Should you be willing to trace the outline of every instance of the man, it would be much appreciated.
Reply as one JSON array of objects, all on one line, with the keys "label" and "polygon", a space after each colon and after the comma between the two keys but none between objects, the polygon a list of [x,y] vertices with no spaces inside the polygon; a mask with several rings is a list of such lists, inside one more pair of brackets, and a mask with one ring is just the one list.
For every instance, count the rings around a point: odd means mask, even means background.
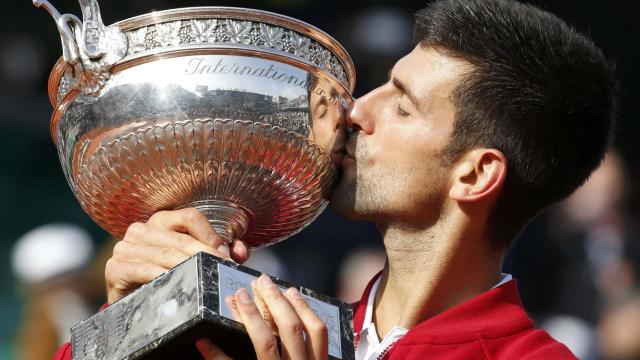
[{"label": "man", "polygon": [[[510,243],[527,221],[541,210],[573,193],[599,164],[606,150],[612,121],[614,82],[612,72],[600,50],[557,18],[532,6],[505,0],[446,0],[433,3],[417,14],[414,35],[417,46],[394,66],[386,83],[356,101],[347,118],[354,131],[347,141],[342,177],[332,197],[332,206],[349,218],[375,221],[383,236],[388,260],[382,272],[372,280],[355,310],[354,323],[357,359],[575,359],[569,350],[532,325],[519,300],[515,282],[501,272],[502,259]],[[249,255],[239,239],[226,248],[203,216],[193,209],[157,213],[146,223],[132,224],[105,269],[110,304],[200,250],[242,261]],[[323,359],[327,357],[326,330],[293,288],[282,295],[265,275],[252,285],[261,296],[256,304],[242,288],[227,302],[247,328],[260,359]],[[228,359],[214,343],[203,338],[196,345],[206,359]],[[272,332],[276,328],[283,343],[279,350]]]}]

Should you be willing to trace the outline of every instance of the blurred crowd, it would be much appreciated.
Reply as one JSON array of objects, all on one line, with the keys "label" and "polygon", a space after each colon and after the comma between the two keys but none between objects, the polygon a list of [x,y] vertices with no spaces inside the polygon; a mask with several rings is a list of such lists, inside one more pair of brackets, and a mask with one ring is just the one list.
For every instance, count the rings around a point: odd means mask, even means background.
[{"label": "blurred crowd", "polygon": [[[104,266],[116,240],[107,238],[81,210],[66,183],[48,132],[51,110],[46,94],[46,75],[60,53],[59,37],[50,18],[41,10],[33,9],[30,1],[7,4],[0,20],[0,124],[3,140],[0,144],[0,213],[4,226],[0,247],[0,263],[10,265],[2,268],[0,302],[0,359],[49,359],[59,344],[69,340],[69,327],[96,311],[104,301]],[[634,156],[635,138],[640,132],[634,117],[637,106],[631,94],[637,74],[635,47],[618,39],[635,38],[624,26],[635,22],[629,9],[594,1],[570,0],[560,2],[530,0],[573,22],[582,32],[588,30],[609,56],[618,60],[618,72],[623,89],[620,98],[618,152],[610,152],[602,166],[575,195],[536,218],[521,235],[508,256],[504,270],[518,279],[524,303],[536,322],[569,347],[582,360],[639,360],[640,356],[640,223],[637,210],[638,188],[636,184],[640,158]],[[328,209],[316,222],[290,240],[254,252],[247,266],[351,302],[358,300],[368,280],[383,267],[385,259],[379,235],[372,225],[346,221]],[[215,5],[244,6],[275,11],[308,21],[335,36],[353,56],[358,75],[356,97],[386,81],[389,68],[411,45],[411,12],[424,6],[424,0],[356,2],[325,1],[321,5],[310,0],[235,1],[217,1]],[[198,0],[158,0],[136,1],[100,1],[106,23],[155,9],[212,4]],[[76,1],[54,1],[61,11],[79,13]]]}]

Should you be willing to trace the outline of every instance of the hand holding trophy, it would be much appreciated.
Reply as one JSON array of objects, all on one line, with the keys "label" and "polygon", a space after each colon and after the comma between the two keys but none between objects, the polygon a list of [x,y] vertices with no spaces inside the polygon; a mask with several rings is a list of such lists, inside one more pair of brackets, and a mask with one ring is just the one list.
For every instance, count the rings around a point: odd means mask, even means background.
[{"label": "hand holding trophy", "polygon": [[[104,26],[96,0],[80,0],[83,18],[60,13],[45,0],[33,0],[53,16],[62,39],[63,57],[56,63],[49,79],[49,96],[54,109],[50,127],[66,178],[84,210],[104,229],[120,239],[135,237],[142,227],[162,224],[165,232],[155,229],[155,241],[162,242],[172,230],[185,234],[179,248],[164,254],[165,267],[150,270],[159,274],[179,262],[183,263],[122,299],[124,293],[113,295],[114,304],[71,329],[73,353],[75,359],[168,358],[198,354],[192,344],[201,336],[209,336],[233,358],[256,356],[242,325],[236,321],[223,299],[240,288],[247,288],[259,273],[219,257],[244,259],[247,249],[266,246],[286,239],[313,221],[324,208],[336,178],[346,136],[345,113],[352,100],[355,77],[351,58],[333,38],[310,25],[281,15],[250,9],[210,7],[177,9],[150,13]],[[350,359],[353,355],[350,306],[300,287],[303,298],[327,326],[330,358]],[[193,228],[172,228],[171,216],[194,217]],[[134,251],[132,246],[119,245],[120,254]],[[275,278],[276,286],[284,288],[292,285]],[[216,232],[199,225],[206,218]],[[124,270],[124,265],[112,260],[110,267]],[[224,244],[235,244],[230,253]]]}]

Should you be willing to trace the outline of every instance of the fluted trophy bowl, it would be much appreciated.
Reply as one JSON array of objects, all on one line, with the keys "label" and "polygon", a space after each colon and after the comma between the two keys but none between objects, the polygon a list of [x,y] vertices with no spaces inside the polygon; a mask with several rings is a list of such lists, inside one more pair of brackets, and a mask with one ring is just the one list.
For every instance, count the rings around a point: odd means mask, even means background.
[{"label": "fluted trophy bowl", "polygon": [[288,17],[258,10],[218,7],[185,8],[150,13],[106,26],[102,24],[97,3],[91,0],[81,0],[83,21],[72,15],[61,15],[46,1],[34,0],[34,4],[45,7],[55,19],[63,44],[63,56],[54,67],[49,80],[49,97],[55,109],[51,121],[51,131],[66,178],[82,207],[94,221],[114,236],[122,238],[131,223],[146,220],[156,211],[194,207],[203,212],[221,236],[227,240],[241,238],[251,247],[262,247],[287,238],[313,221],[325,207],[336,178],[345,140],[344,114],[351,102],[355,79],[352,61],[344,49],[330,36],[310,25]]}]

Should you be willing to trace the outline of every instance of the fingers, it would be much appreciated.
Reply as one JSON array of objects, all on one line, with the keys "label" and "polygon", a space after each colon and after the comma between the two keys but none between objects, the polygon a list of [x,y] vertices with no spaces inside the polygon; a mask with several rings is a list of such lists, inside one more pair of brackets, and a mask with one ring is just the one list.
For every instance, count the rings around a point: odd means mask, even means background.
[{"label": "fingers", "polygon": [[289,288],[285,293],[285,295],[289,300],[294,309],[301,320],[307,335],[307,353],[310,359],[328,359],[328,329],[324,323],[309,306],[297,289],[293,288]]},{"label": "fingers", "polygon": [[134,262],[146,262],[168,269],[172,268],[189,258],[189,255],[175,248],[169,247],[159,247],[157,246],[134,243],[123,240],[117,243],[116,244],[113,251],[113,258],[121,261]]},{"label": "fingers", "polygon": [[238,311],[238,306],[234,296],[229,295],[224,299],[227,306],[230,310],[232,314],[235,321],[242,322],[242,320],[239,312]]},{"label": "fingers", "polygon": [[250,255],[248,247],[244,241],[235,238],[229,246],[229,252],[232,259],[238,263],[243,263],[247,261]]},{"label": "fingers", "polygon": [[[276,314],[273,319],[279,326],[279,331],[282,342],[282,359],[308,359],[323,360],[328,358],[328,335],[326,326],[308,305],[298,290],[290,287],[283,296],[278,287],[267,276],[263,274],[253,286],[264,294],[264,305],[269,306],[268,310]],[[234,296],[229,296],[224,299],[226,303],[232,311],[236,319],[242,321],[254,345],[258,360],[271,360],[280,359],[277,340],[272,332],[255,302],[251,299],[247,290],[241,287]],[[205,360],[226,360],[230,359],[222,350],[208,339],[204,338],[196,341],[196,346]]]},{"label": "fingers", "polygon": [[233,360],[223,352],[217,345],[212,342],[207,338],[203,338],[196,341],[195,345],[198,350],[201,354],[205,360]]},{"label": "fingers", "polygon": [[105,277],[107,285],[108,297],[108,303],[111,304],[125,296],[134,289],[141,285],[149,282],[169,270],[151,263],[146,263],[130,262],[112,258],[107,261],[105,269]]},{"label": "fingers", "polygon": [[[293,359],[301,359],[306,358],[306,347],[303,323],[290,303],[280,290],[267,275],[261,275],[257,281],[257,291],[268,308],[268,313],[273,314],[273,321],[275,324],[282,343],[282,348],[283,356]],[[269,326],[263,321],[264,326]]]},{"label": "fingers", "polygon": [[[277,341],[273,334],[274,324],[282,344],[281,349],[282,359],[309,359],[324,360],[328,358],[328,329],[324,323],[309,306],[299,291],[292,287],[283,294],[278,286],[266,275],[262,275],[256,281],[252,282],[253,291],[256,296],[255,301],[251,300],[247,289],[239,289],[235,296],[237,314],[243,323],[254,345],[259,359],[272,359],[278,356]],[[226,299],[228,306],[233,306],[232,299]]]},{"label": "fingers", "polygon": [[270,312],[268,307],[264,301],[257,287],[257,280],[253,280],[251,283],[252,290],[254,295],[254,301],[266,324],[271,329],[274,334],[277,334],[277,328],[272,316]]},{"label": "fingers", "polygon": [[154,226],[148,223],[134,223],[129,226],[123,241],[127,242],[164,248],[171,248],[176,249],[189,257],[194,255],[199,252],[203,251],[219,257],[228,258],[228,253],[221,252],[215,248],[200,241],[189,235]]},{"label": "fingers", "polygon": [[279,354],[277,341],[271,330],[264,321],[258,309],[255,304],[251,299],[247,290],[242,288],[235,293],[235,299],[238,306],[238,312],[254,346],[258,359],[263,360],[273,360],[280,359]]},{"label": "fingers", "polygon": [[172,211],[160,211],[154,214],[147,222],[150,225],[182,233],[187,233],[199,241],[221,252],[226,252],[225,258],[229,256],[228,248],[223,238],[218,235],[202,212],[194,208],[186,208]]},{"label": "fingers", "polygon": [[184,209],[175,211],[162,211],[153,215],[147,223],[134,223],[129,226],[124,237],[114,248],[113,255],[109,264],[105,269],[105,278],[107,282],[108,298],[109,303],[116,301],[166,271],[172,268],[201,251],[220,257],[229,259],[229,248],[215,232],[204,215],[195,209]]}]

